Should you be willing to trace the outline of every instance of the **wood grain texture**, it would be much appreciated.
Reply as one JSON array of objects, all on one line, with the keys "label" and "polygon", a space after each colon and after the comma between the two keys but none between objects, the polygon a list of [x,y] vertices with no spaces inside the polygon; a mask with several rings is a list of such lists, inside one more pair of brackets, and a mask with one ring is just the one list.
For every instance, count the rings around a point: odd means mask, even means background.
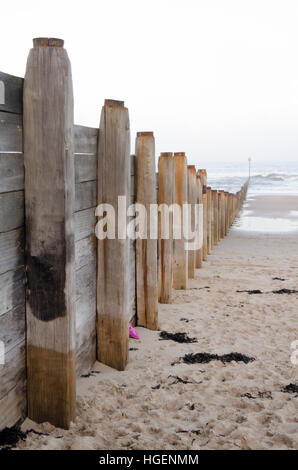
[{"label": "wood grain texture", "polygon": [[18,77],[1,72],[0,73],[0,111],[5,111],[11,113],[22,114],[23,98],[23,78]]},{"label": "wood grain texture", "polygon": [[23,123],[22,116],[20,115],[3,112],[0,111],[0,152],[23,152]]},{"label": "wood grain texture", "polygon": [[87,127],[79,125],[74,125],[74,154],[91,154],[96,155],[97,151],[98,141],[98,137],[99,129],[95,128]]},{"label": "wood grain texture", "polygon": [[23,267],[15,270],[12,270],[0,275],[0,317],[8,312],[15,307],[19,305],[24,305],[25,301],[25,271]]},{"label": "wood grain texture", "polygon": [[142,238],[137,238],[136,243],[136,271],[137,293],[137,325],[145,327],[154,330],[158,329],[158,289],[157,266],[157,239],[152,239],[150,235],[150,223],[152,222],[150,212],[150,204],[157,204],[156,189],[155,158],[155,142],[153,133],[137,133],[136,141],[137,177],[137,203],[141,204],[145,207],[147,216],[147,226]]},{"label": "wood grain texture", "polygon": [[26,383],[24,379],[20,379],[19,383],[6,395],[0,399],[0,431],[7,427],[12,427],[18,422],[22,421],[26,416],[27,411],[26,388]]},{"label": "wood grain texture", "polygon": [[[158,262],[159,282],[159,302],[168,304],[172,302],[173,268],[173,213],[162,208],[159,212],[159,238],[158,243],[159,251]],[[158,203],[160,207],[169,207],[173,204],[174,186],[174,158],[172,153],[162,153],[159,158],[158,173],[159,177],[158,192]],[[166,235],[167,230],[168,232],[168,239]],[[166,227],[168,223],[169,225],[168,229]]]},{"label": "wood grain texture", "polygon": [[75,261],[74,238],[75,179],[74,166],[73,92],[72,87],[71,68],[67,53],[62,47],[35,47],[29,52],[24,85],[24,144],[26,219],[26,249],[28,285],[26,310],[27,318],[28,416],[37,422],[49,421],[56,426],[68,428],[75,415]]},{"label": "wood grain texture", "polygon": [[90,208],[75,213],[74,217],[75,223],[75,240],[76,242],[84,238],[94,235],[96,218],[95,220],[95,208]]},{"label": "wood grain texture", "polygon": [[97,180],[97,155],[78,155],[74,154],[75,170],[75,179],[76,183],[80,183],[89,181],[93,181]]},{"label": "wood grain texture", "polygon": [[[129,285],[129,301],[128,299],[129,307],[129,321],[134,327],[137,323],[136,312],[136,241],[132,239],[129,239],[129,264],[130,268]],[[135,204],[136,200],[137,192],[137,183],[136,172],[137,174],[136,165],[136,156],[131,154],[130,161],[130,169],[131,175],[130,200],[130,204]],[[128,222],[134,218],[132,216],[128,218]]]},{"label": "wood grain texture", "polygon": [[[197,190],[197,204],[203,204],[202,197],[202,183],[199,171],[198,170],[196,178]],[[202,269],[203,261],[203,247],[202,247],[196,251],[196,261],[195,259],[196,264],[196,268],[200,269],[201,267]],[[199,222],[198,230],[201,231],[203,236],[203,217],[201,221],[199,216],[200,212],[199,211],[198,218],[198,224]]]},{"label": "wood grain texture", "polygon": [[0,194],[0,233],[4,232],[8,232],[24,226],[24,191],[17,191],[13,192],[4,193]]},{"label": "wood grain texture", "polygon": [[[97,312],[97,324],[98,360],[118,370],[124,370],[128,360],[128,335],[129,315],[129,244],[128,239],[117,239],[110,239],[98,240]],[[100,126],[98,153],[98,204],[107,203],[114,207],[117,215],[118,196],[126,196],[128,205],[130,193],[130,135],[128,111],[121,102],[115,102],[107,100],[102,110]],[[116,233],[118,232],[119,224],[116,216]]]},{"label": "wood grain texture", "polygon": [[179,205],[181,212],[181,237],[176,240],[174,236],[173,251],[173,287],[176,289],[187,289],[188,283],[188,255],[185,249],[185,240],[183,232],[184,217],[183,214],[183,204],[187,203],[188,194],[187,175],[187,160],[184,153],[174,153],[174,191],[173,202]]},{"label": "wood grain texture", "polygon": [[94,212],[97,202],[97,181],[89,181],[85,182],[79,183],[75,185],[75,212],[80,211],[85,209],[94,208]]},{"label": "wood grain texture", "polygon": [[8,271],[24,265],[24,229],[22,228],[10,232],[0,233],[0,274],[4,273]]},{"label": "wood grain texture", "polygon": [[[19,191],[24,189],[24,163],[23,154],[6,154],[0,153],[0,193],[3,193],[13,191]],[[1,139],[1,133],[0,135],[0,141]]]},{"label": "wood grain texture", "polygon": [[[190,165],[187,167],[188,183],[188,203],[190,207],[189,212],[189,234],[195,233],[196,229],[196,222],[197,222],[195,213],[196,209],[197,199],[197,188],[196,173],[196,169],[194,165]],[[195,275],[196,255],[196,250],[188,250],[188,278],[194,279]],[[194,238],[188,240],[190,243],[194,243]]]}]

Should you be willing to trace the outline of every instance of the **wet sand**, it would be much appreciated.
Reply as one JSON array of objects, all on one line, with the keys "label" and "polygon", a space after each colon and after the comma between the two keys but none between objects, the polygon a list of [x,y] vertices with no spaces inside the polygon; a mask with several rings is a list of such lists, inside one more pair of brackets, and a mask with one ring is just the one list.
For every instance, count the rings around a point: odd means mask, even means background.
[{"label": "wet sand", "polygon": [[[191,337],[197,337],[197,343],[185,344],[159,340],[159,333],[139,328],[140,341],[130,340],[130,361],[125,372],[117,372],[97,362],[94,367],[95,373],[89,378],[80,378],[78,382],[78,417],[68,432],[47,424],[37,425],[27,419],[22,429],[32,428],[50,435],[42,436],[32,434],[17,447],[25,449],[280,449],[298,449],[298,396],[280,391],[289,383],[298,383],[298,366],[291,363],[291,342],[298,339],[298,294],[273,294],[272,290],[285,289],[298,289],[298,217],[290,213],[298,209],[298,197],[257,197],[248,200],[242,217],[213,251],[202,269],[196,271],[196,279],[190,281],[190,289],[186,291],[175,291],[173,305],[160,305],[159,329],[171,332],[185,332]],[[178,359],[190,352],[224,353],[237,352],[256,358],[253,363],[233,362],[224,364],[218,360],[206,364],[184,364]],[[261,223],[266,219],[277,219],[281,229],[272,231]],[[237,290],[260,289],[264,294],[248,295]],[[245,230],[246,220],[258,219],[250,231]],[[272,280],[279,277],[286,280]]]}]

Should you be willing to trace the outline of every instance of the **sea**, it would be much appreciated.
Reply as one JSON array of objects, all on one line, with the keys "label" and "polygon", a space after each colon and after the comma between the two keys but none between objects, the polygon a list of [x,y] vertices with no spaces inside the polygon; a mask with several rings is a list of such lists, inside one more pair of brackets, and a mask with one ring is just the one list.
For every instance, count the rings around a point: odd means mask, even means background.
[{"label": "sea", "polygon": [[[262,195],[298,195],[298,156],[297,162],[269,163],[263,163],[251,162],[251,174],[249,192],[249,196]],[[248,161],[241,163],[211,163],[206,166],[208,177],[208,185],[216,189],[222,189],[231,192],[237,192],[248,178],[249,170]]]}]

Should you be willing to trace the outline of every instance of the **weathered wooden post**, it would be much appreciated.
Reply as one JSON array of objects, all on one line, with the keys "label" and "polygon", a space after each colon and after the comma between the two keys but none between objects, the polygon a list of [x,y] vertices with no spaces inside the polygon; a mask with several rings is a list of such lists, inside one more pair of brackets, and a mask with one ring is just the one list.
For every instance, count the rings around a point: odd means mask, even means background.
[{"label": "weathered wooden post", "polygon": [[[130,270],[128,253],[129,243],[126,233],[126,214],[130,193],[130,130],[128,109],[124,107],[123,101],[106,100],[102,109],[99,133],[98,154],[98,204],[108,204],[115,210],[115,238],[98,239],[97,309],[97,342],[98,360],[118,370],[124,370],[128,360],[128,344],[129,310],[128,302],[129,286],[129,274]],[[118,196],[124,197],[119,200],[120,207],[118,209]]]},{"label": "weathered wooden post", "polygon": [[28,417],[37,422],[49,422],[56,426],[67,429],[75,417],[76,389],[75,346],[75,303],[76,297],[74,239],[74,183],[73,132],[73,93],[70,61],[61,39],[38,38],[33,40],[34,48],[29,52],[24,85],[24,152],[25,174],[26,232],[27,286],[27,364],[28,396]]},{"label": "weathered wooden post", "polygon": [[172,153],[168,152],[164,152],[159,156],[158,172],[159,178],[158,203],[160,207],[159,218],[159,260],[160,264],[159,269],[160,283],[159,302],[169,304],[172,300],[173,270],[173,213],[167,210],[173,203],[174,177],[174,158]]},{"label": "weathered wooden post", "polygon": [[221,221],[220,230],[221,238],[224,238],[225,236],[225,214],[226,210],[225,203],[225,194],[224,190],[222,190],[220,191],[221,207]]},{"label": "weathered wooden post", "polygon": [[203,261],[206,261],[207,259],[208,243],[208,239],[207,235],[208,231],[208,224],[207,191],[207,174],[206,170],[202,169],[199,170],[199,171],[202,183],[202,193],[203,215],[203,246],[202,253]]},{"label": "weathered wooden post", "polygon": [[[198,206],[203,204],[202,191],[202,184],[201,177],[199,171],[198,172],[196,176],[197,186],[197,202]],[[196,251],[196,268],[202,268],[203,254],[203,246]],[[199,231],[203,231],[203,220],[200,220],[199,215],[198,213],[198,229]]]},{"label": "weathered wooden post", "polygon": [[228,192],[226,191],[224,192],[225,200],[225,237],[228,233],[229,227],[229,215],[228,208]]},{"label": "weathered wooden post", "polygon": [[207,254],[210,254],[212,249],[212,192],[211,187],[207,187]]},{"label": "weathered wooden post", "polygon": [[216,245],[218,244],[218,192],[217,190],[213,190],[213,234],[213,244]]},{"label": "weathered wooden post", "polygon": [[[197,201],[197,185],[196,170],[195,165],[188,165],[187,169],[188,175],[188,197],[189,211],[188,215],[189,219],[189,226],[190,232],[195,233],[196,228],[196,224],[198,215],[195,214]],[[194,280],[195,276],[196,251],[194,250],[188,250],[188,277]],[[189,239],[190,243],[194,243],[194,240],[190,240]]]},{"label": "weathered wooden post", "polygon": [[174,240],[173,244],[174,248],[173,253],[173,287],[176,289],[187,289],[188,281],[188,254],[185,248],[185,240],[183,227],[185,222],[185,215],[183,212],[183,204],[187,204],[187,160],[184,152],[174,153],[174,192],[173,203],[178,205],[181,211],[180,220],[180,233],[175,239],[175,225],[174,228]]},{"label": "weathered wooden post", "polygon": [[[136,202],[143,205],[146,210],[146,225],[144,238],[137,238],[136,243],[136,268],[137,302],[137,325],[145,327],[154,330],[158,329],[158,289],[157,266],[157,238],[151,238],[150,227],[152,222],[151,219],[150,206],[157,203],[156,184],[155,161],[155,142],[153,132],[138,132],[136,139],[137,179],[137,195]],[[156,227],[157,225],[157,211],[156,213]],[[154,217],[154,212],[151,216]]]}]

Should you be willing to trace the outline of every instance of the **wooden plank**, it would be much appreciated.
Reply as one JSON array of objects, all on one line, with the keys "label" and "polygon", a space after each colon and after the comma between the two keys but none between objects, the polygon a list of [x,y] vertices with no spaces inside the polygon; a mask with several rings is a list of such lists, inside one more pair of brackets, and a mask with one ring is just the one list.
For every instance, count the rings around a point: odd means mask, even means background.
[{"label": "wooden plank", "polygon": [[96,238],[94,234],[93,236],[84,238],[85,239],[78,240],[75,244],[75,252],[76,270],[77,270],[83,266],[92,263],[95,259],[96,261]]},{"label": "wooden plank", "polygon": [[26,376],[26,367],[25,340],[19,342],[16,346],[12,348],[5,353],[5,363],[0,365],[0,400],[12,390],[17,384],[20,380],[24,381]]},{"label": "wooden plank", "polygon": [[14,308],[8,312],[0,316],[0,340],[4,343],[5,351],[5,355],[6,359],[9,351],[14,348],[18,344],[25,341],[25,303]]},{"label": "wooden plank", "polygon": [[[172,212],[167,213],[167,211],[163,210],[159,214],[159,254],[158,258],[159,288],[159,302],[168,304],[172,302],[173,265],[173,231],[172,227],[173,221],[173,216]],[[158,192],[158,203],[161,207],[164,203],[165,207],[170,207],[173,203],[174,179],[174,160],[172,152],[163,152],[159,158],[158,173],[159,177]],[[164,233],[168,230],[168,236]],[[166,229],[167,224],[169,224],[169,228]]]},{"label": "wooden plank", "polygon": [[75,179],[76,183],[79,183],[89,181],[93,181],[97,180],[97,155],[74,155],[75,169]]},{"label": "wooden plank", "polygon": [[0,111],[4,111],[17,114],[22,114],[23,100],[23,78],[18,77],[1,72],[0,73]]},{"label": "wooden plank", "polygon": [[7,427],[12,427],[17,423],[23,420],[26,416],[27,407],[26,392],[26,383],[24,379],[20,379],[19,383],[5,396],[0,400],[0,431]]},{"label": "wooden plank", "polygon": [[154,330],[158,329],[158,290],[157,267],[157,239],[150,238],[150,225],[151,221],[150,212],[150,204],[157,204],[156,191],[155,158],[155,142],[153,132],[138,132],[136,140],[137,180],[137,203],[142,205],[146,209],[147,219],[147,226],[144,234],[137,238],[136,243],[136,277],[137,299],[137,325],[145,327]]},{"label": "wooden plank", "polygon": [[24,267],[16,270],[10,271],[0,275],[0,319],[3,314],[5,314],[15,307],[25,303],[25,274]]},{"label": "wooden plank", "polygon": [[96,155],[97,152],[98,136],[99,129],[95,128],[87,127],[79,125],[74,125],[74,152],[77,154],[83,154],[87,153]]},{"label": "wooden plank", "polygon": [[76,242],[84,238],[94,235],[95,231],[95,225],[96,221],[95,216],[95,208],[89,208],[91,209],[86,209],[75,213],[74,217],[75,221],[75,240]]},{"label": "wooden plank", "polygon": [[75,417],[76,397],[75,336],[75,258],[74,235],[74,213],[75,201],[73,143],[73,94],[70,63],[62,41],[42,38],[37,38],[29,54],[26,71],[24,89],[24,148],[26,215],[26,252],[28,285],[26,306],[27,326],[28,413],[28,417],[39,423],[47,421],[56,426],[68,429]]},{"label": "wooden plank", "polygon": [[93,323],[88,324],[91,330],[85,329],[86,341],[83,341],[79,347],[77,344],[76,357],[76,372],[77,376],[88,373],[92,368],[96,360],[96,330]]},{"label": "wooden plank", "polygon": [[[188,177],[188,203],[190,206],[189,215],[190,219],[188,223],[189,229],[190,230],[189,235],[190,237],[190,233],[195,233],[196,228],[195,224],[196,222],[195,217],[195,205],[197,202],[197,192],[196,169],[194,165],[188,165],[187,169]],[[196,250],[188,250],[188,278],[195,279]],[[189,243],[193,243],[196,241],[193,239],[189,239]]]},{"label": "wooden plank", "polygon": [[79,183],[75,185],[75,212],[90,208],[94,208],[95,211],[97,200],[97,181],[88,181],[90,182]]},{"label": "wooden plank", "polygon": [[[23,190],[24,188],[24,163],[23,154],[4,154],[0,153],[0,193]],[[1,135],[0,138],[1,141]]]},{"label": "wooden plank", "polygon": [[1,274],[18,267],[24,265],[24,229],[22,228],[10,232],[0,233],[0,274]]},{"label": "wooden plank", "polygon": [[185,249],[185,243],[186,241],[183,234],[183,226],[184,222],[183,211],[183,204],[186,204],[188,196],[187,191],[187,160],[184,152],[177,153],[174,153],[174,190],[173,203],[180,205],[181,215],[181,236],[178,240],[174,238],[173,263],[173,287],[176,289],[187,289],[188,283],[188,255]]},{"label": "wooden plank", "polygon": [[18,191],[5,193],[0,194],[0,233],[9,231],[14,230],[23,226],[24,224],[24,191]]},{"label": "wooden plank", "polygon": [[94,258],[92,262],[77,270],[76,277],[76,364],[77,375],[83,372],[88,372],[96,359],[96,283],[96,258]]},{"label": "wooden plank", "polygon": [[[98,257],[97,296],[97,335],[98,349],[97,354],[100,361],[118,370],[124,370],[128,361],[129,291],[129,244],[127,239],[110,239],[98,240]],[[106,100],[101,115],[98,154],[98,204],[111,204],[116,211],[118,204],[118,195],[127,197],[126,205],[130,194],[130,135],[128,111],[123,102]],[[115,222],[116,234],[118,234],[118,229],[125,229],[118,222],[117,217]]]},{"label": "wooden plank", "polygon": [[7,113],[5,112],[0,112],[0,152],[23,152],[23,124],[21,115]]}]

